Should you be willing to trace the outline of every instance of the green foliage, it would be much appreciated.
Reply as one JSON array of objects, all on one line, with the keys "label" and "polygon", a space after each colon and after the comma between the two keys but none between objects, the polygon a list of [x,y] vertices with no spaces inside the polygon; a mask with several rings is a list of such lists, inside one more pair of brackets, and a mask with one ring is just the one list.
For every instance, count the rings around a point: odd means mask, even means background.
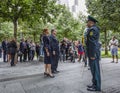
[{"label": "green foliage", "polygon": [[47,21],[50,20],[50,13],[49,11],[52,4],[53,4],[54,6],[55,2],[54,0],[4,0],[4,2],[2,2],[2,0],[0,2],[0,17],[4,19],[5,21],[10,20],[12,23],[13,21],[14,27],[14,37],[17,38],[17,23],[20,18],[23,21],[28,21],[28,23],[31,19],[31,22],[37,21],[38,19],[38,22],[41,17],[44,22],[45,23],[49,22]]},{"label": "green foliage", "polygon": [[[101,57],[104,58],[112,58],[111,52],[109,51],[108,50],[108,55],[104,55],[106,54],[104,52],[106,51],[101,51]],[[118,51],[118,57],[120,57],[120,51]]]},{"label": "green foliage", "polygon": [[[64,38],[62,37],[70,38],[68,39],[75,40],[80,39],[81,35],[82,37],[83,29],[85,26],[82,20],[81,22],[80,20],[85,19],[81,15],[78,19],[74,18],[70,11],[63,5],[56,4],[56,0],[4,0],[4,2],[1,0],[0,1],[0,20],[1,24],[0,31],[0,36],[2,36],[2,38],[1,39],[8,35],[8,37],[13,36],[13,33],[15,38],[18,36],[18,40],[23,37],[28,38],[35,39],[33,40],[38,41],[39,39],[40,34],[42,33],[42,29],[46,28],[50,29],[55,28],[58,32],[58,37],[60,40]],[[14,31],[12,30],[13,28],[14,30]],[[8,34],[9,33],[11,34]]]},{"label": "green foliage", "polygon": [[76,40],[80,39],[80,35],[81,37],[83,32],[82,31],[83,22],[82,24],[79,20],[82,20],[79,18],[74,18],[70,11],[69,12],[67,8],[64,8],[64,9],[60,15],[58,17],[55,23],[53,24],[54,26],[58,31],[58,38],[60,38],[60,40],[64,38],[65,37],[66,37],[71,40]]},{"label": "green foliage", "polygon": [[88,9],[88,11],[90,14],[91,15],[92,15],[98,19],[101,30],[101,40],[103,44],[104,46],[105,44],[106,51],[106,55],[107,53],[107,46],[110,39],[114,34],[115,33],[119,33],[120,27],[120,16],[119,18],[120,14],[120,7],[119,3],[120,5],[120,0],[86,0],[86,5]]},{"label": "green foliage", "polygon": [[0,24],[1,25],[0,34],[0,41],[1,41],[6,38],[10,39],[11,37],[12,39],[13,31],[13,24],[10,22],[4,22]]}]

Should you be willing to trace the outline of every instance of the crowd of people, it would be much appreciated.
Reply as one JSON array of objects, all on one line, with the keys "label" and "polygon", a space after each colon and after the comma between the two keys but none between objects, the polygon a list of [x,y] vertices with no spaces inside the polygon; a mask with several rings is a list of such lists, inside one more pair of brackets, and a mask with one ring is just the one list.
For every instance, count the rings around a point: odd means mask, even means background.
[{"label": "crowd of people", "polygon": [[[4,59],[3,60],[3,62],[10,62],[11,64],[11,66],[16,66],[14,65],[18,62],[29,62],[35,60],[35,56],[36,57],[38,61],[40,57],[40,56],[44,56],[44,47],[43,49],[45,42],[43,37],[45,36],[44,34],[44,30],[43,33],[40,38],[40,43],[35,43],[31,40],[27,39],[29,40],[21,39],[21,40],[18,44],[15,39],[10,40],[4,39],[6,40],[3,40],[0,46],[0,58]],[[57,47],[57,51],[55,51],[59,54],[57,56],[59,60],[59,61],[63,62],[67,62],[67,60],[71,60],[69,61],[75,63],[75,59],[78,58],[78,62],[79,62],[83,59],[84,61],[84,48],[82,44],[82,42],[78,41],[72,41],[64,37],[62,41],[58,41],[57,44],[58,44]],[[54,47],[55,50],[56,42],[55,45],[50,45]],[[51,42],[53,40],[50,40],[50,44]],[[49,37],[52,38],[52,36]],[[54,39],[53,43],[55,41]],[[14,41],[14,45],[13,43]],[[51,33],[52,35],[52,32]]]},{"label": "crowd of people", "polygon": [[9,40],[9,41],[5,39],[6,40],[3,40],[0,46],[0,58],[3,57],[3,62],[10,62],[11,64],[11,66],[15,66],[15,65],[18,61],[21,62],[33,61],[33,60],[35,56],[36,53],[37,59],[38,59],[40,54],[39,53],[40,49],[40,45],[37,43],[35,43],[31,40],[29,40],[21,39],[20,43],[17,43],[15,39]]}]

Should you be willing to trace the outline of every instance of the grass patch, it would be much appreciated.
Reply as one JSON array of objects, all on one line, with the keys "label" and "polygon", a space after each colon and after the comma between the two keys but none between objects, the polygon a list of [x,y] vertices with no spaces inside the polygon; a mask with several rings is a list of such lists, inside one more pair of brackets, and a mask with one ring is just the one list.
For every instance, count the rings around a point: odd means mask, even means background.
[{"label": "grass patch", "polygon": [[[111,57],[111,53],[112,52],[108,51],[108,55],[105,55],[105,51],[101,51],[101,57],[104,58],[111,58],[112,56]],[[118,51],[118,55],[120,59],[120,51]]]}]

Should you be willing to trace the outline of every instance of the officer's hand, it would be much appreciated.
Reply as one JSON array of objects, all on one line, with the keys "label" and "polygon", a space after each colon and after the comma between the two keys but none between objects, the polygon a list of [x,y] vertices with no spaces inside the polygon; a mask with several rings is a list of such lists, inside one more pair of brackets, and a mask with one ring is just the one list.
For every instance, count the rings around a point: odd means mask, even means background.
[{"label": "officer's hand", "polygon": [[47,52],[47,56],[50,56],[49,52]]},{"label": "officer's hand", "polygon": [[53,51],[53,55],[55,55],[55,51]]},{"label": "officer's hand", "polygon": [[91,60],[95,60],[95,57],[91,57]]}]

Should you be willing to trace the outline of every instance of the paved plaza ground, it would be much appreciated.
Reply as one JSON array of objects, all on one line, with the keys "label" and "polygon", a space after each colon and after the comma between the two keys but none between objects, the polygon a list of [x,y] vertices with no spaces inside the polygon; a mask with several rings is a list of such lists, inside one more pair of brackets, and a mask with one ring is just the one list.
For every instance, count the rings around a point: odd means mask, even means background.
[{"label": "paved plaza ground", "polygon": [[[35,61],[33,62],[19,63],[15,66],[17,67],[10,67],[10,65],[11,64],[7,63],[0,62],[0,93],[92,93],[92,92],[88,92],[86,89],[86,85],[90,84],[91,78],[91,74],[87,67],[84,67],[84,63],[83,62],[81,63],[75,62],[77,63],[70,63],[69,61],[65,63],[61,62],[59,64],[59,69],[60,73],[56,74],[55,73],[55,78],[52,79],[47,77],[44,77],[43,73],[44,71],[44,66],[43,62],[39,62]],[[100,93],[120,93],[120,63],[116,64],[117,63],[110,63],[111,61],[111,59],[107,58],[103,58],[101,61],[101,68],[102,86],[102,92]],[[93,93],[96,93],[94,91]]]}]

